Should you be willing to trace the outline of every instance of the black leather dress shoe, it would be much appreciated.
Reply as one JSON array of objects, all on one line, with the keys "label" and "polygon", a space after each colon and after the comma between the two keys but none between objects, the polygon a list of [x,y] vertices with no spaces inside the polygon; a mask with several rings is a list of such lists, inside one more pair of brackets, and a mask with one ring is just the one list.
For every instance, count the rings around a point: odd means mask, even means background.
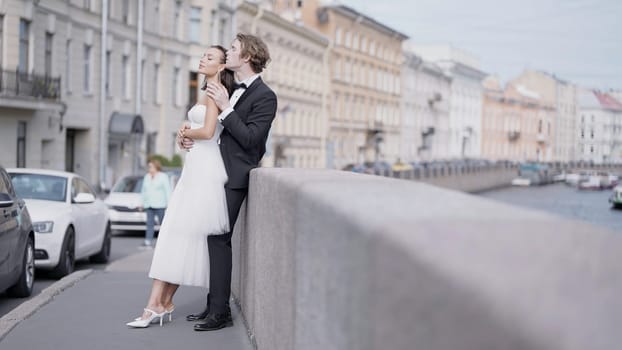
[{"label": "black leather dress shoe", "polygon": [[225,313],[219,314],[215,314],[211,313],[206,316],[204,322],[200,323],[194,325],[194,331],[211,331],[233,326],[233,322],[232,317],[230,311]]},{"label": "black leather dress shoe", "polygon": [[200,321],[204,320],[209,313],[210,308],[208,303],[205,309],[201,312],[196,314],[191,314],[186,316],[186,320],[189,321],[193,322]]}]

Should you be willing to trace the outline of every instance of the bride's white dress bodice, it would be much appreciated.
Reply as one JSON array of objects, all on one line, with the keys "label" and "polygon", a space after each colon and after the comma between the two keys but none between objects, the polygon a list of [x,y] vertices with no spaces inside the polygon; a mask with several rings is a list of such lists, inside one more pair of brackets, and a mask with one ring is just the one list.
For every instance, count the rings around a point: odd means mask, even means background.
[{"label": "bride's white dress bodice", "polygon": [[[200,128],[204,126],[205,116],[207,106],[202,104],[195,104],[188,112],[188,118],[191,124],[192,129]],[[207,142],[216,144],[223,129],[223,126],[217,122],[216,125],[216,129],[214,135],[211,139],[207,140],[195,140],[195,142],[200,142],[202,143]]]}]

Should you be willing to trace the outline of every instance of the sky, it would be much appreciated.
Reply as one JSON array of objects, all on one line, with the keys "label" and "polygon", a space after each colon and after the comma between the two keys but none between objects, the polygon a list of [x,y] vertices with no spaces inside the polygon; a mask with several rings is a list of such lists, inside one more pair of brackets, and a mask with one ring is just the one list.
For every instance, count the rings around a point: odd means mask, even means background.
[{"label": "sky", "polygon": [[613,89],[622,90],[622,0],[381,0],[340,0],[342,4],[347,5],[384,24],[407,35],[417,44],[449,44],[475,55],[481,62],[481,69],[487,73],[498,75],[504,83],[520,74],[526,68],[545,71],[586,88],[605,90]]}]

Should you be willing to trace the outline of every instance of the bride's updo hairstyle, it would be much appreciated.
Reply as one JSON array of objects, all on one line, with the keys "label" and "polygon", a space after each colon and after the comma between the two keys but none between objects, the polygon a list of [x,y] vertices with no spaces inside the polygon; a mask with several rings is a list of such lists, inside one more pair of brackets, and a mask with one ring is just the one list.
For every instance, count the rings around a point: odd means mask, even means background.
[{"label": "bride's updo hairstyle", "polygon": [[[219,73],[220,79],[220,83],[224,86],[227,91],[229,96],[231,96],[233,92],[234,83],[235,83],[234,73],[229,69],[225,68],[222,72]],[[211,48],[215,48],[221,51],[222,55],[220,64],[226,64],[226,52],[227,52],[225,48],[219,45],[212,45]],[[206,90],[207,86],[207,79],[205,79],[201,88],[201,90]]]}]

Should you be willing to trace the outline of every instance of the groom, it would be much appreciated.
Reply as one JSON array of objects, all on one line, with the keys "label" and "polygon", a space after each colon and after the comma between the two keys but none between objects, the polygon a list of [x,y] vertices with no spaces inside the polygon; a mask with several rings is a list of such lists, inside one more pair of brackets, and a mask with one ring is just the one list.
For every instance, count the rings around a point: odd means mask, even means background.
[{"label": "groom", "polygon": [[[256,36],[238,33],[226,55],[226,67],[234,72],[239,82],[230,97],[224,87],[218,84],[208,84],[206,93],[213,99],[221,112],[218,119],[224,128],[219,141],[221,153],[228,176],[228,181],[225,187],[230,225],[230,232],[226,234],[208,236],[208,242],[210,266],[210,289],[205,310],[200,313],[186,316],[188,321],[202,321],[194,326],[194,331],[207,331],[219,329],[233,325],[229,304],[231,284],[232,256],[231,237],[240,208],[248,192],[249,172],[258,165],[265,152],[265,146],[269,131],[277,109],[277,99],[275,93],[264,83],[259,75],[271,59],[266,44]],[[180,145],[186,149],[191,148],[193,143],[192,139],[183,139]]]}]

